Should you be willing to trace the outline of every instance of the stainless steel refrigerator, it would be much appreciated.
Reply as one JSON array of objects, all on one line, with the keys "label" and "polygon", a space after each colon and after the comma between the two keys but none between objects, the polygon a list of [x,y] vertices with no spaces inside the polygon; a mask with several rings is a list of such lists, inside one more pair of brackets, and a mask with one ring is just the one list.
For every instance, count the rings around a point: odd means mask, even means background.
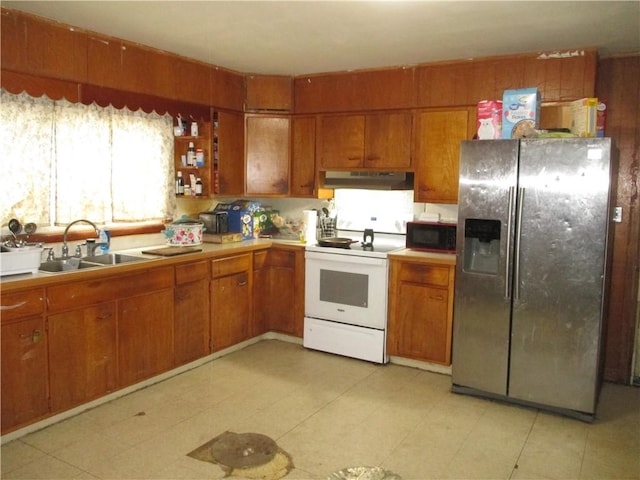
[{"label": "stainless steel refrigerator", "polygon": [[550,409],[588,421],[594,418],[599,393],[610,244],[612,145],[609,138],[542,139],[465,141],[461,146],[452,365],[453,392],[485,396]]}]

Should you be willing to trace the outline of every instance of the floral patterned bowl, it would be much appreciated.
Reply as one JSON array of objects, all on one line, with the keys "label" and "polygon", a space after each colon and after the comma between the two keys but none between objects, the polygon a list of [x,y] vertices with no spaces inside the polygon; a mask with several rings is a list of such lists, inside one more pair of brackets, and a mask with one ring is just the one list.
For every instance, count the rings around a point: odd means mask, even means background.
[{"label": "floral patterned bowl", "polygon": [[181,219],[167,225],[162,232],[167,240],[167,244],[174,246],[184,246],[199,245],[202,243],[204,227],[204,223],[196,220],[190,219],[186,217],[182,217]]}]

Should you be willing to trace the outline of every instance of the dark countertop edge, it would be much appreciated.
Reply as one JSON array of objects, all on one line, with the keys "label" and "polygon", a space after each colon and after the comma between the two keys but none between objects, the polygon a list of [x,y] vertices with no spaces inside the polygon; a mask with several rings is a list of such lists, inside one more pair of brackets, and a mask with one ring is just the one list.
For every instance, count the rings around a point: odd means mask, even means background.
[{"label": "dark countertop edge", "polygon": [[70,272],[51,273],[39,272],[35,274],[25,274],[11,275],[0,277],[0,294],[30,288],[45,287],[58,284],[82,280],[88,281],[109,276],[114,276],[149,269],[229,256],[257,251],[271,248],[274,245],[291,249],[300,248],[304,249],[305,245],[299,242],[264,239],[258,239],[223,244],[205,243],[194,246],[203,250],[199,252],[189,253],[166,257],[149,254],[142,254],[141,251],[169,246],[164,244],[133,248],[114,251],[111,253],[122,253],[143,258],[143,260],[120,264],[79,270]]}]

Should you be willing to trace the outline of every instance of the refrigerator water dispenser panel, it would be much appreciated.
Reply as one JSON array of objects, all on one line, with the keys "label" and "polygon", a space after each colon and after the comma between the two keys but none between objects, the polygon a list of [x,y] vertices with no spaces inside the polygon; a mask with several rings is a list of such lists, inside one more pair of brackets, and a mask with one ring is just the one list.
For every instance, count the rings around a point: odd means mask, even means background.
[{"label": "refrigerator water dispenser panel", "polygon": [[467,272],[497,275],[498,271],[500,256],[501,223],[499,220],[477,219],[466,219],[465,224],[464,269]]}]

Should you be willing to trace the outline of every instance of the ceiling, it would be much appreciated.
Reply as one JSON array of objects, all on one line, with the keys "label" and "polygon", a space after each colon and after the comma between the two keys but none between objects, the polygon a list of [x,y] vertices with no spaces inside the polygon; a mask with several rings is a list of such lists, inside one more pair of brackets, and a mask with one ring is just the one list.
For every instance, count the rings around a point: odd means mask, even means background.
[{"label": "ceiling", "polygon": [[2,6],[31,13],[70,25],[124,39],[244,73],[292,75],[398,66],[432,62],[545,51],[567,51],[582,48],[597,48],[601,57],[640,53],[640,1],[426,1],[106,1],[2,1]]}]

